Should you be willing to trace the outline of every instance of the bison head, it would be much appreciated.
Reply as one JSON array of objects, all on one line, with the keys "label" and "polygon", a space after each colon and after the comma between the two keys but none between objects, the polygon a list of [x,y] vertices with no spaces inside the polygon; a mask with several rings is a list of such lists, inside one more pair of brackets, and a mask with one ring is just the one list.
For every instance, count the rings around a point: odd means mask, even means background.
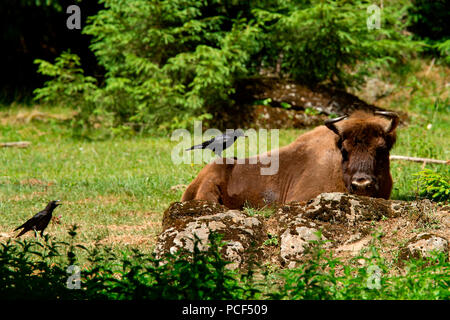
[{"label": "bison head", "polygon": [[359,112],[355,113],[349,118],[345,116],[336,119],[326,120],[325,125],[337,135],[336,146],[340,150],[342,157],[342,163],[343,179],[347,189],[351,193],[374,197],[389,198],[392,187],[392,180],[389,169],[389,152],[395,142],[396,137],[395,130],[399,121],[398,115],[392,112],[382,111],[378,111],[373,115]]}]

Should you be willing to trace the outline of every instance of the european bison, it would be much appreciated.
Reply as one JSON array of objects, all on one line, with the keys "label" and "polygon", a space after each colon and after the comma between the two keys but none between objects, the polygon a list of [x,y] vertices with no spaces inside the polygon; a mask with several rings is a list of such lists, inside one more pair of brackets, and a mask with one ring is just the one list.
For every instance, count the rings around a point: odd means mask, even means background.
[{"label": "european bison", "polygon": [[[183,194],[182,201],[194,199],[212,200],[233,209],[241,208],[247,203],[253,206],[260,207],[272,202],[284,203],[308,200],[324,192],[348,192],[360,195],[389,199],[392,188],[392,178],[390,172],[389,152],[396,141],[396,128],[400,119],[395,113],[384,111],[377,111],[374,115],[358,111],[351,115],[325,121],[325,125],[321,126],[300,136],[292,143],[275,151],[273,150],[253,158],[255,164],[251,164],[252,158],[247,158],[245,163],[239,163],[235,160],[232,164],[213,162],[204,167]],[[279,152],[279,171],[273,175],[261,175],[260,170],[267,159],[273,152]]]}]

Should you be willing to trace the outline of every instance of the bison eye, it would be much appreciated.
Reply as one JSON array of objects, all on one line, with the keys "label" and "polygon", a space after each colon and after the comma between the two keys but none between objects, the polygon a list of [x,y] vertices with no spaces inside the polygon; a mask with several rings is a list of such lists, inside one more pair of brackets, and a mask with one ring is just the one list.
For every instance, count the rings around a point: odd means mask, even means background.
[{"label": "bison eye", "polygon": [[388,152],[388,150],[386,146],[384,145],[380,146],[379,145],[376,149],[377,154],[382,154]]},{"label": "bison eye", "polygon": [[343,147],[341,150],[342,157],[344,162],[345,161],[348,161],[348,154],[347,149],[346,151]]}]

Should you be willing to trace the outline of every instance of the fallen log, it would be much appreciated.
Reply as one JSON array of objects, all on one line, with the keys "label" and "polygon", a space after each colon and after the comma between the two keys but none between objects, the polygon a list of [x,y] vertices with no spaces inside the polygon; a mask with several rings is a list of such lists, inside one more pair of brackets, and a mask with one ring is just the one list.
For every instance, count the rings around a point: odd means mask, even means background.
[{"label": "fallen log", "polygon": [[24,148],[28,147],[31,143],[32,142],[25,141],[22,141],[18,142],[10,142],[0,143],[0,147],[11,147]]},{"label": "fallen log", "polygon": [[390,160],[401,160],[417,162],[422,163],[429,163],[446,164],[450,164],[450,160],[440,160],[427,158],[413,157],[397,155],[390,155]]}]

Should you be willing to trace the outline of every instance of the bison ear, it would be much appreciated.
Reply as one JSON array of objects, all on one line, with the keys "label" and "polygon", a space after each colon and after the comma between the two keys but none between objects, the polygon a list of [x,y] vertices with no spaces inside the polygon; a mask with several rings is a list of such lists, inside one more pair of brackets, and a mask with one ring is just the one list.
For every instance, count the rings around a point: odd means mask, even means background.
[{"label": "bison ear", "polygon": [[327,128],[331,130],[339,136],[340,136],[340,133],[338,129],[334,124],[348,117],[348,115],[345,115],[334,119],[329,119],[324,122],[324,124]]}]

